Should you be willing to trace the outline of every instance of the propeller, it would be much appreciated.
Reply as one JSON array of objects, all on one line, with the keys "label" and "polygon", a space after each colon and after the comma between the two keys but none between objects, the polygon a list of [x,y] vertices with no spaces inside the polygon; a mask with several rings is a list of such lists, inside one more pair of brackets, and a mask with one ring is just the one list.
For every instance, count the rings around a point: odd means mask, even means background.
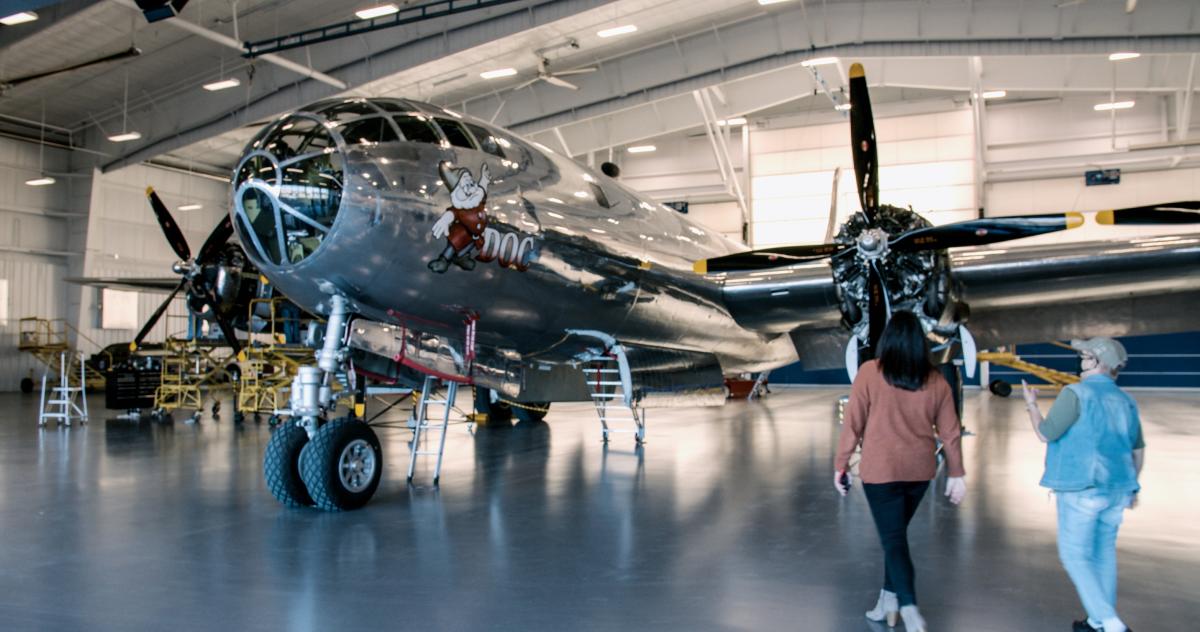
[{"label": "propeller", "polygon": [[909,231],[889,241],[889,248],[903,252],[911,252],[927,250],[938,250],[955,247],[982,245],[1027,237],[1078,227],[1085,222],[1081,213],[1063,213],[971,220]]},{"label": "propeller", "polygon": [[130,47],[129,49],[103,57],[62,68],[8,80],[0,80],[0,89],[6,90],[31,81],[100,64],[108,63],[125,59],[140,56],[143,52],[136,47]]},{"label": "propeller", "polygon": [[1186,201],[1155,205],[1101,211],[1096,214],[1097,223],[1105,225],[1140,225],[1185,224],[1200,223],[1200,201]]},{"label": "propeller", "polygon": [[174,252],[183,260],[176,268],[184,277],[179,284],[160,305],[141,329],[129,347],[134,351],[162,316],[171,302],[180,291],[186,289],[189,308],[197,311],[202,307],[207,307],[225,339],[236,355],[241,351],[241,345],[236,335],[236,331],[226,316],[217,297],[217,288],[213,285],[216,274],[209,274],[207,269],[221,265],[217,258],[233,233],[232,220],[226,215],[205,241],[196,259],[191,261],[191,251],[186,238],[166,206],[151,186],[146,188],[146,195],[166,238]]}]

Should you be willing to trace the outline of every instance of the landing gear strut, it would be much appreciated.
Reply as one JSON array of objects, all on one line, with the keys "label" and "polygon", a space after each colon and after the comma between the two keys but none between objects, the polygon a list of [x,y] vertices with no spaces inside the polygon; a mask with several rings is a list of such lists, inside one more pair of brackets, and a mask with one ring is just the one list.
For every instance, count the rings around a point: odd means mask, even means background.
[{"label": "landing gear strut", "polygon": [[349,312],[345,298],[335,294],[330,301],[331,307],[322,348],[317,354],[317,366],[301,366],[292,383],[289,410],[280,412],[289,416],[277,425],[264,457],[264,472],[270,492],[287,507],[312,506],[329,511],[356,509],[366,504],[379,486],[383,465],[381,445],[373,430],[360,418],[349,416],[326,422],[326,416],[338,406],[332,387],[334,374],[346,371],[348,352],[345,342]]}]

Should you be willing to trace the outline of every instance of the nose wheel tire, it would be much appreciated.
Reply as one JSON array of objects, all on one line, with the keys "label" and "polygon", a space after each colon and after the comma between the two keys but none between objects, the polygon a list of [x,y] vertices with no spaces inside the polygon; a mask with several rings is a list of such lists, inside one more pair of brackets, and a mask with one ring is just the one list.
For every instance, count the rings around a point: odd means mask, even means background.
[{"label": "nose wheel tire", "polygon": [[272,495],[284,505],[293,508],[312,506],[314,504],[301,477],[299,464],[302,451],[309,441],[306,431],[293,423],[288,423],[275,429],[268,443],[264,457],[264,474],[267,486]]},{"label": "nose wheel tire", "polygon": [[329,511],[342,511],[360,508],[368,502],[378,487],[383,467],[381,446],[373,430],[361,420],[343,417],[323,425],[300,455],[300,475],[314,503],[318,508]]}]

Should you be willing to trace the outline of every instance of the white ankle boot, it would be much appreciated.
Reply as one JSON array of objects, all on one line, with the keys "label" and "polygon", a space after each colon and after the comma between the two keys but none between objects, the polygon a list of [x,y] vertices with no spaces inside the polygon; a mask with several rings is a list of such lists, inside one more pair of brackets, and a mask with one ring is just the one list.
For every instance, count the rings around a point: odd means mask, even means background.
[{"label": "white ankle boot", "polygon": [[878,622],[886,620],[889,627],[894,627],[897,621],[898,611],[899,607],[896,593],[890,592],[882,589],[877,603],[873,609],[864,613],[867,619]]},{"label": "white ankle boot", "polygon": [[916,605],[902,606],[899,611],[900,615],[904,622],[906,632],[926,632],[926,627],[925,622]]}]

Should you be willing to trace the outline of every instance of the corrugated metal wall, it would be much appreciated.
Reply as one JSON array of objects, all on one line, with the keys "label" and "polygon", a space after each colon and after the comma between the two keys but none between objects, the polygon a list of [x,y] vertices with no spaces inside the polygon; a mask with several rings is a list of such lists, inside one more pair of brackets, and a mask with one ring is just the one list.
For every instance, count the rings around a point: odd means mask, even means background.
[{"label": "corrugated metal wall", "polygon": [[38,261],[35,257],[6,256],[0,255],[0,278],[8,279],[8,321],[0,324],[0,391],[17,391],[20,379],[28,375],[31,369],[35,369],[35,376],[41,375],[42,368],[30,355],[21,353],[17,349],[18,341],[19,319],[27,314],[48,318],[64,318],[65,288],[62,280],[66,273],[66,262]]}]

